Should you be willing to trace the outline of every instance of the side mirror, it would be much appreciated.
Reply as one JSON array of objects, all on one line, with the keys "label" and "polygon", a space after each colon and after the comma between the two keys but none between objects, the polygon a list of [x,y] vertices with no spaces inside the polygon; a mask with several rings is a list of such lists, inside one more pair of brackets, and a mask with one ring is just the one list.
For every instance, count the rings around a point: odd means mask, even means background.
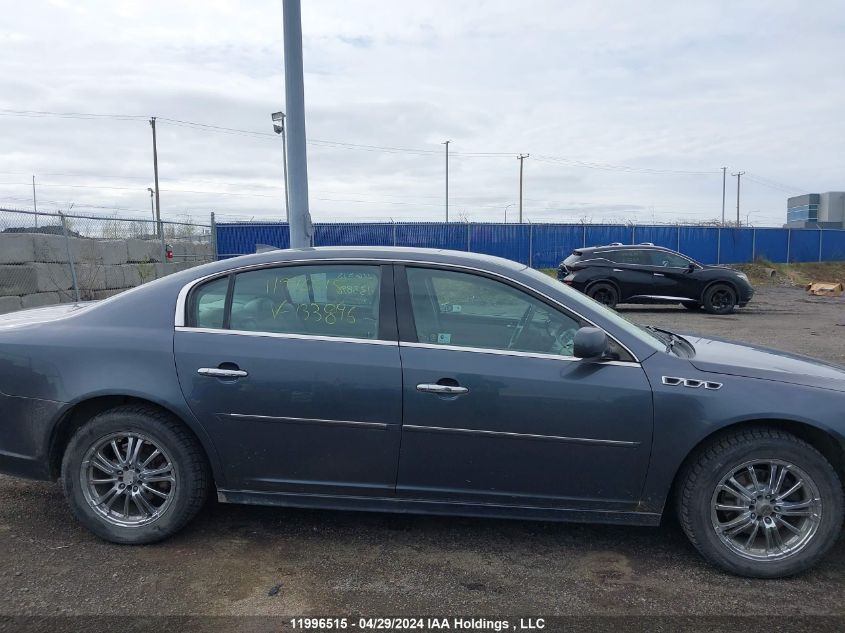
[{"label": "side mirror", "polygon": [[575,334],[573,344],[573,355],[578,358],[589,360],[601,360],[605,359],[608,348],[608,338],[606,333],[601,329],[594,327],[581,327]]},{"label": "side mirror", "polygon": [[687,272],[690,273],[694,272],[696,269],[696,267],[694,263],[690,262],[687,267]]}]

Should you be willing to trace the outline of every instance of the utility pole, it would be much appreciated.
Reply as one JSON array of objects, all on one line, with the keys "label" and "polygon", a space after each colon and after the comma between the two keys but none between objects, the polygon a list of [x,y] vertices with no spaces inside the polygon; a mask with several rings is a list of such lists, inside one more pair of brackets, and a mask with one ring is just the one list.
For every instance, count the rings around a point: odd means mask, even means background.
[{"label": "utility pole", "polygon": [[35,214],[35,227],[38,228],[38,220],[37,207],[36,196],[35,177],[33,173],[32,178],[32,186],[33,202],[33,206]]},{"label": "utility pole", "polygon": [[744,170],[738,172],[731,175],[737,177],[737,213],[736,226],[739,227],[740,225],[740,190],[741,176],[745,174]]},{"label": "utility pole", "polygon": [[723,227],[725,224],[725,213],[726,191],[726,169],[728,168],[723,166],[721,169],[723,173],[723,180],[722,203],[722,218],[721,223]]},{"label": "utility pole", "polygon": [[519,223],[522,224],[523,222],[523,164],[525,158],[529,157],[529,154],[519,154],[517,157],[520,163],[519,176]]},{"label": "utility pole", "polygon": [[162,235],[159,189],[159,181],[157,155],[156,126],[156,117],[151,117],[150,122],[152,130],[153,149],[154,171],[155,210],[156,234],[157,237]]},{"label": "utility pole", "polygon": [[283,159],[284,181],[286,220],[289,224],[290,220],[289,197],[288,190],[288,179],[287,154],[285,124],[285,112],[276,112],[271,115],[274,125],[274,131],[281,135],[283,147]]},{"label": "utility pole", "polygon": [[441,144],[445,144],[445,214],[446,222],[449,223],[449,145],[452,140],[447,140]]},{"label": "utility pole", "polygon": [[289,145],[289,227],[291,248],[311,247],[313,231],[309,209],[304,96],[302,37],[301,20],[301,0],[283,0],[283,22],[286,111]]},{"label": "utility pole", "polygon": [[154,206],[154,190],[149,187],[147,188],[150,194],[151,206],[151,213],[152,221],[155,223],[156,218]]}]

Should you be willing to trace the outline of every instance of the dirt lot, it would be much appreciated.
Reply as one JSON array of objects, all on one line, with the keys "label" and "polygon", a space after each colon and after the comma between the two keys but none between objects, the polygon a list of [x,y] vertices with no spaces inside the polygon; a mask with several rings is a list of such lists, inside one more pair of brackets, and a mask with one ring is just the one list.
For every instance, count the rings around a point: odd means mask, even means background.
[{"label": "dirt lot", "polygon": [[[212,504],[183,532],[163,544],[136,548],[116,546],[98,540],[71,520],[58,485],[0,478],[0,614],[283,614],[428,614],[572,614],[844,614],[845,540],[841,539],[824,564],[800,578],[780,581],[757,581],[730,577],[704,564],[672,520],[657,529],[290,510]],[[684,332],[713,334],[766,345],[845,363],[845,299],[812,299],[796,288],[763,288],[749,307],[732,316],[714,317],[673,306],[620,309],[630,318]]]}]

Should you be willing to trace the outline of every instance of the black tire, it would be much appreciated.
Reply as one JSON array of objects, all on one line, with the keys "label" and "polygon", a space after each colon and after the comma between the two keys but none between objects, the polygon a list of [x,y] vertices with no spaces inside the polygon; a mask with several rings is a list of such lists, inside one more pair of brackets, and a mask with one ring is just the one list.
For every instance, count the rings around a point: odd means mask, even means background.
[{"label": "black tire", "polygon": [[588,296],[608,307],[615,308],[619,300],[619,292],[613,284],[604,282],[599,282],[590,286],[587,292]]},{"label": "black tire", "polygon": [[718,315],[723,315],[732,313],[736,307],[737,301],[737,296],[736,292],[731,286],[724,284],[715,284],[706,290],[703,299],[703,306],[708,313]]},{"label": "black tire", "polygon": [[693,301],[681,302],[681,305],[687,309],[693,311],[698,311],[702,307],[701,303]]},{"label": "black tire", "polygon": [[[721,436],[699,451],[681,474],[676,489],[676,507],[682,528],[692,543],[709,562],[731,573],[755,578],[775,578],[795,575],[815,565],[836,542],[843,522],[843,488],[836,472],[824,456],[804,441],[786,432],[766,427],[741,429]],[[727,530],[717,533],[717,526],[729,521],[734,514],[720,515],[714,509],[725,474],[738,467],[744,473],[748,462],[764,463],[768,460],[783,462],[800,471],[810,479],[805,488],[813,488],[819,493],[820,510],[815,529],[789,554],[785,554],[783,547],[789,545],[789,540],[783,542],[778,559],[766,560],[742,555],[728,544]],[[769,524],[777,526],[782,516],[771,512],[783,507],[772,505],[758,515],[748,514],[758,525]],[[736,538],[742,541],[752,536],[753,523]],[[790,522],[812,520],[784,516]],[[766,530],[762,529],[755,543],[759,543]],[[768,555],[768,546],[764,539],[763,548]],[[765,470],[756,470],[758,475],[765,475]],[[763,487],[755,493],[762,497]],[[785,531],[789,538],[794,538],[791,532]],[[788,496],[780,504],[788,503]]]},{"label": "black tire", "polygon": [[[62,463],[63,488],[72,512],[79,522],[99,537],[111,542],[123,544],[147,544],[165,539],[184,527],[199,511],[207,499],[211,484],[211,480],[205,456],[195,437],[177,420],[164,411],[140,405],[124,405],[102,412],[83,424],[72,436],[66,448]],[[150,512],[149,523],[133,525],[116,525],[95,509],[90,486],[86,484],[84,471],[94,459],[83,462],[97,446],[112,436],[122,434],[135,434],[146,439],[145,449],[150,455],[153,448],[161,448],[160,461],[166,456],[173,475],[173,483],[151,484],[161,490],[169,491],[167,504],[158,515]],[[132,481],[121,484],[123,499],[130,497],[130,487],[137,491],[139,487],[148,489],[152,486],[130,473]],[[115,483],[101,484],[107,488],[127,480],[120,474],[103,475],[100,468],[95,476],[115,478]],[[139,516],[144,512],[137,503],[133,503]],[[158,498],[146,494],[155,503]]]}]

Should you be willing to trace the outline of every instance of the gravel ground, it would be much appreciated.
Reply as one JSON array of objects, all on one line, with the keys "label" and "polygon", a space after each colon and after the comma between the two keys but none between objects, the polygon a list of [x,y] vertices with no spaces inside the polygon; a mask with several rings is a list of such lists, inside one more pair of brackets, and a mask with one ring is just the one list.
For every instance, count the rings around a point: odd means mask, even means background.
[{"label": "gravel ground", "polygon": [[[519,614],[571,615],[702,614],[844,614],[845,542],[842,538],[823,564],[798,579],[759,581],[728,576],[703,563],[671,518],[658,528],[622,527],[294,510],[210,504],[188,528],[163,544],[140,547],[115,546],[99,540],[72,521],[57,484],[24,481],[0,476],[0,615],[126,614],[289,615],[390,614],[394,615]],[[749,307],[732,316],[718,317],[688,312],[679,306],[623,307],[621,311],[635,320],[680,331],[724,336],[845,363],[845,299],[811,299],[795,288],[763,288]]]}]

